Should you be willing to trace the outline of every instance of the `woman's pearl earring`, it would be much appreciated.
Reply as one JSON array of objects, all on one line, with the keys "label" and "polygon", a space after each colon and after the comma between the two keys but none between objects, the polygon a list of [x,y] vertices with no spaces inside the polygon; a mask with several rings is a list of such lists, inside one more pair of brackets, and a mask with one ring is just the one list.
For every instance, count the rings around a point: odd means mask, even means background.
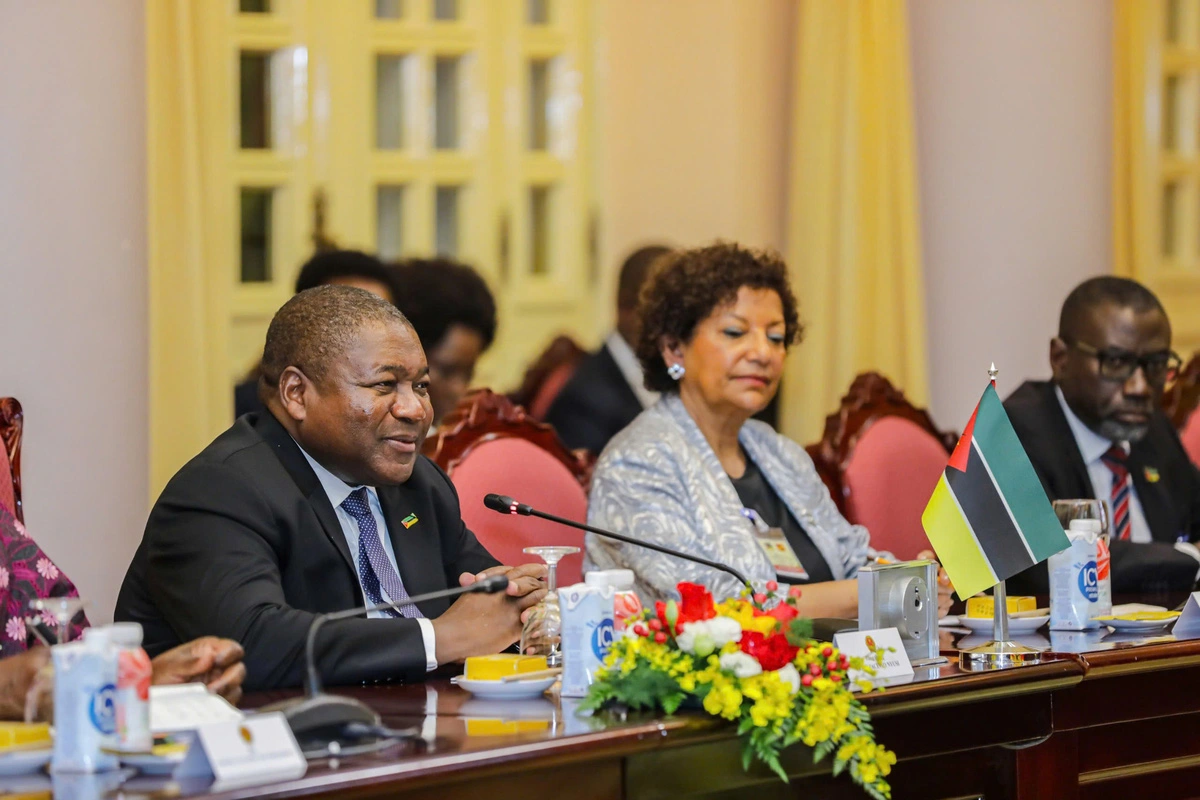
[{"label": "woman's pearl earring", "polygon": [[679,363],[674,363],[667,368],[667,372],[670,378],[676,381],[679,381],[685,373],[685,367]]}]

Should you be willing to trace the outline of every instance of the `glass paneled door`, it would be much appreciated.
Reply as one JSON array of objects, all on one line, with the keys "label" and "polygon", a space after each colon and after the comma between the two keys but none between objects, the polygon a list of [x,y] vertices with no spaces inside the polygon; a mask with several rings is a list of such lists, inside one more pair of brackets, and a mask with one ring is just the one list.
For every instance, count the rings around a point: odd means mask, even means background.
[{"label": "glass paneled door", "polygon": [[[152,443],[154,493],[195,448],[232,422],[232,387],[257,363],[270,316],[291,295],[297,269],[318,244],[377,251],[385,260],[442,254],[467,262],[482,272],[498,299],[500,328],[496,342],[481,364],[476,383],[506,391],[518,382],[525,367],[553,335],[564,331],[590,343],[598,334],[593,312],[590,31],[591,0],[225,0],[196,5],[196,90],[204,103],[194,180],[203,181],[203,232],[212,249],[202,342],[224,386],[204,389],[228,393],[228,407],[214,409],[211,419],[170,420],[171,406],[153,398],[176,396],[190,376],[183,370],[152,370],[152,381],[165,385],[150,400],[157,416]],[[153,293],[152,320],[186,311],[194,296],[182,291]],[[174,124],[167,114],[157,114],[152,93],[148,113],[152,125]],[[170,440],[185,425],[189,442]]]}]

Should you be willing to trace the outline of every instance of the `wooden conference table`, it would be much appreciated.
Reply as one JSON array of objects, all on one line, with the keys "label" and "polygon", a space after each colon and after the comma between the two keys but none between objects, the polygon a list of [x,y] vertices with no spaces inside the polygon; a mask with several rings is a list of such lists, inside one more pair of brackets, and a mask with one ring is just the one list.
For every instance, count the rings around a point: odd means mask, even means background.
[{"label": "wooden conference table", "polygon": [[[1050,633],[1045,631],[1020,641],[1046,648],[1049,654],[1041,665],[987,674],[963,673],[950,651],[950,664],[919,670],[914,681],[864,698],[873,713],[878,740],[896,751],[899,761],[891,777],[895,798],[1179,798],[1200,796],[1200,640]],[[472,697],[442,678],[420,685],[359,687],[343,690],[370,703],[392,727],[422,726],[428,741],[400,744],[373,754],[310,763],[306,777],[277,785],[220,794],[159,778],[135,777],[98,796],[247,798],[251,797],[432,798],[602,798],[753,797],[863,798],[848,779],[830,777],[828,763],[813,766],[810,752],[798,745],[784,755],[791,782],[785,785],[763,768],[741,769],[739,744],[731,728],[698,714],[665,718],[593,719],[574,715],[570,700],[485,701]],[[944,647],[973,646],[975,638],[943,630]],[[286,695],[278,692],[250,696],[246,706],[260,705]],[[46,782],[46,791],[59,798],[81,796]]]}]

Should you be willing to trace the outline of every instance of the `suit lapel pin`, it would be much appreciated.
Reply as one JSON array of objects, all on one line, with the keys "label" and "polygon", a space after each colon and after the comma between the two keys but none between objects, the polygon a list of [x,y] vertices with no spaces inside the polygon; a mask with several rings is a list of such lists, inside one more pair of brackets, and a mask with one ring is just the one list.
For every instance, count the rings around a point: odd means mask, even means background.
[{"label": "suit lapel pin", "polygon": [[1160,479],[1160,473],[1155,467],[1146,466],[1144,469],[1144,476],[1148,483],[1157,483]]},{"label": "suit lapel pin", "polygon": [[400,521],[406,530],[413,527],[419,520],[415,513],[411,513]]}]

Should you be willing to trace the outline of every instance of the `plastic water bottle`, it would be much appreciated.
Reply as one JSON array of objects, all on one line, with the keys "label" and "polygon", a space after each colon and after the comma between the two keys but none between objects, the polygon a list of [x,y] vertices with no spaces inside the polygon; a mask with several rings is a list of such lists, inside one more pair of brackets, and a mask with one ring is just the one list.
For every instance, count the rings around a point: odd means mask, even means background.
[{"label": "plastic water bottle", "polygon": [[613,617],[614,631],[619,634],[626,628],[626,620],[639,614],[643,608],[640,598],[634,590],[634,571],[627,569],[593,570],[585,575],[585,583],[589,586],[612,586],[615,592],[613,597],[614,607]]},{"label": "plastic water bottle", "polygon": [[610,585],[594,586],[582,583],[558,589],[562,623],[563,669],[561,687],[561,697],[581,697],[586,695],[596,672],[602,665],[614,640],[613,619],[613,589]]},{"label": "plastic water bottle", "polygon": [[1067,549],[1050,557],[1048,564],[1050,576],[1050,629],[1055,630],[1089,630],[1099,627],[1099,622],[1093,619],[1100,614],[1097,558],[1098,554],[1098,533],[1091,530],[1076,529],[1077,520],[1071,522],[1071,528],[1065,532],[1071,544]]},{"label": "plastic water bottle", "polygon": [[1097,600],[1094,616],[1106,616],[1112,614],[1111,565],[1111,559],[1108,534],[1103,533],[1100,519],[1074,519],[1069,522],[1069,532],[1077,532],[1095,536],[1097,552],[1096,562],[1097,568]]},{"label": "plastic water bottle", "polygon": [[143,631],[139,623],[126,622],[109,625],[110,638],[117,652],[116,715],[117,747],[123,752],[149,752],[154,744],[150,724],[149,694],[152,676],[152,667],[150,659],[142,647]]},{"label": "plastic water bottle", "polygon": [[99,772],[118,768],[118,757],[104,751],[116,744],[116,696],[117,658],[107,630],[93,628],[85,631],[83,641],[55,646],[51,651],[55,669],[54,710],[55,736],[51,769],[56,772]]}]

